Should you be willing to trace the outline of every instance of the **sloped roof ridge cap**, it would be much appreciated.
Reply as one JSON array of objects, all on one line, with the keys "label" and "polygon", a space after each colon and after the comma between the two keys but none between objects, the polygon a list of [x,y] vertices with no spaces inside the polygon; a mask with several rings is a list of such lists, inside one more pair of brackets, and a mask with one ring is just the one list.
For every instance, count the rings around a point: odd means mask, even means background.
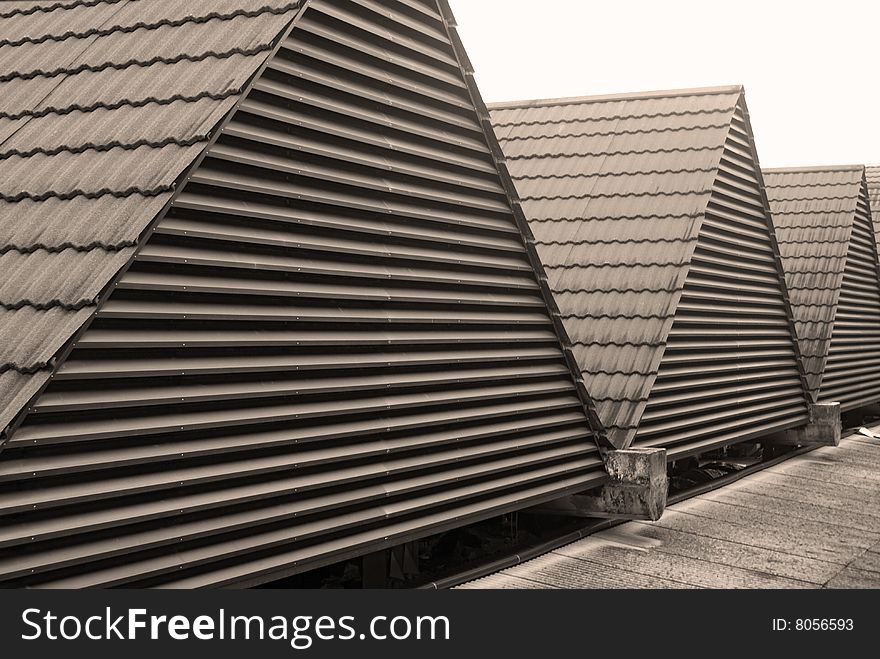
[{"label": "sloped roof ridge cap", "polygon": [[862,164],[847,164],[845,165],[811,166],[793,167],[762,168],[762,172],[767,173],[774,173],[778,174],[789,173],[810,173],[859,171],[867,168]]},{"label": "sloped roof ridge cap", "polygon": [[732,94],[740,94],[744,92],[744,88],[741,84],[724,86],[662,90],[568,97],[497,102],[486,104],[490,110],[509,109],[523,109],[535,107],[559,106],[606,102],[660,98],[674,98],[692,96],[702,96]]}]

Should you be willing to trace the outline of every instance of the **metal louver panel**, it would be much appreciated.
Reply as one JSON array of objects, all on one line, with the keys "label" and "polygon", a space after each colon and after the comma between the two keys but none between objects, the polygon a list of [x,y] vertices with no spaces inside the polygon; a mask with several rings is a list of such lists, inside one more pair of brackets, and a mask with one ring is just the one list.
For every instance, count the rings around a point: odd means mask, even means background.
[{"label": "metal louver panel", "polygon": [[841,410],[849,410],[880,400],[880,275],[878,271],[876,239],[874,234],[867,188],[864,181],[861,187],[843,275],[825,371],[820,391],[820,400],[841,402]]},{"label": "metal louver panel", "polygon": [[606,476],[588,422],[437,7],[429,2],[314,1],[241,105],[221,136],[8,445],[0,462],[0,584],[22,586],[251,586],[601,484]]},{"label": "metal louver panel", "polygon": [[667,447],[670,458],[685,457],[717,446],[741,441],[807,422],[808,415],[792,327],[778,261],[775,255],[755,162],[751,152],[743,108],[740,103],[733,118],[716,179],[666,347],[634,444]]}]

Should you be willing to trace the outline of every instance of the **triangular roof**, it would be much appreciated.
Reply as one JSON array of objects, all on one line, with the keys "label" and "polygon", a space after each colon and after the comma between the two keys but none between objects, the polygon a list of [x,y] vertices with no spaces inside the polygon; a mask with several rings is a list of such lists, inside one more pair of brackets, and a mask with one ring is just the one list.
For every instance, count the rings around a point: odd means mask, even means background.
[{"label": "triangular roof", "polygon": [[60,351],[94,312],[101,292],[131,259],[139,236],[162,213],[185,172],[203,153],[215,128],[235,104],[298,11],[300,0],[151,0],[147,2],[59,2],[21,3],[0,10],[0,219],[0,434],[50,377]]},{"label": "triangular roof", "polygon": [[738,107],[745,112],[742,86],[491,104],[492,119],[533,232],[578,362],[612,444],[624,445],[632,441],[654,384],[731,128]]},{"label": "triangular roof", "polygon": [[848,250],[864,175],[864,166],[855,165],[839,167],[780,168],[763,170],[768,198],[776,231],[809,390],[813,400],[817,400],[825,368]]},{"label": "triangular roof", "polygon": [[[253,585],[598,486],[608,478],[587,416],[591,403],[560,340],[545,279],[524,219],[512,207],[512,187],[499,166],[501,156],[445,2],[311,0],[303,8],[233,108],[213,130],[195,161],[175,180],[171,200],[113,247],[105,245],[128,214],[102,219],[95,244],[77,246],[98,256],[128,250],[119,272],[92,278],[110,281],[97,301],[76,292],[54,307],[91,313],[87,323],[47,364],[33,362],[39,376],[52,379],[17,416],[0,449],[0,584],[22,586]],[[28,310],[41,311],[32,273],[24,272],[9,290]],[[15,257],[64,252],[14,247]],[[39,224],[49,220],[17,215],[16,220]],[[37,348],[52,335],[30,335]],[[139,2],[142,12],[161,5]],[[148,198],[135,190],[124,199]],[[176,83],[162,78],[153,89]]]}]

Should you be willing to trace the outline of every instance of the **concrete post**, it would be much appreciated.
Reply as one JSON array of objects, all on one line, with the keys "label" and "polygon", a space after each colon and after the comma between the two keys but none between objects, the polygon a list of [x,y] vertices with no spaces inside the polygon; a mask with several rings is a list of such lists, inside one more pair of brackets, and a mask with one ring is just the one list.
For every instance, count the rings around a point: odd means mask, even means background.
[{"label": "concrete post", "polygon": [[666,450],[661,448],[630,448],[603,452],[603,457],[610,480],[596,493],[571,495],[539,507],[535,512],[540,512],[581,517],[593,517],[632,520],[659,520],[664,510],[667,498],[668,482],[666,467]]},{"label": "concrete post", "polygon": [[771,437],[765,442],[769,444],[792,445],[807,445],[838,446],[841,439],[841,422],[840,403],[836,402],[816,403],[810,406],[810,420],[807,425],[787,430]]}]

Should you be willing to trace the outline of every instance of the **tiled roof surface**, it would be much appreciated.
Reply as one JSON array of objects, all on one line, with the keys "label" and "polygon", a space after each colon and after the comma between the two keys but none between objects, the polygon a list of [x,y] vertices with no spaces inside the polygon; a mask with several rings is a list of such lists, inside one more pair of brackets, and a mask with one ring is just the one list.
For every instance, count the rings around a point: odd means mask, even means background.
[{"label": "tiled roof surface", "polygon": [[730,87],[705,90],[492,105],[493,122],[519,193],[575,353],[603,423],[613,433],[628,433],[634,428],[654,380],[699,231],[741,88]]},{"label": "tiled roof surface", "polygon": [[203,150],[212,130],[231,109],[251,76],[268,57],[273,42],[292,19],[300,0],[87,0],[54,2],[45,1],[0,4],[0,272],[0,433],[50,375],[54,355],[89,317],[100,292],[132,256],[139,236],[170,199],[176,180]]},{"label": "tiled roof surface", "polygon": [[872,212],[875,235],[877,239],[878,249],[878,254],[880,254],[880,166],[870,166],[866,168],[866,176],[870,201]]},{"label": "tiled roof surface", "polygon": [[863,173],[863,166],[785,169],[764,170],[765,185],[778,241],[809,389],[814,394],[819,390],[830,343],[834,320]]}]

